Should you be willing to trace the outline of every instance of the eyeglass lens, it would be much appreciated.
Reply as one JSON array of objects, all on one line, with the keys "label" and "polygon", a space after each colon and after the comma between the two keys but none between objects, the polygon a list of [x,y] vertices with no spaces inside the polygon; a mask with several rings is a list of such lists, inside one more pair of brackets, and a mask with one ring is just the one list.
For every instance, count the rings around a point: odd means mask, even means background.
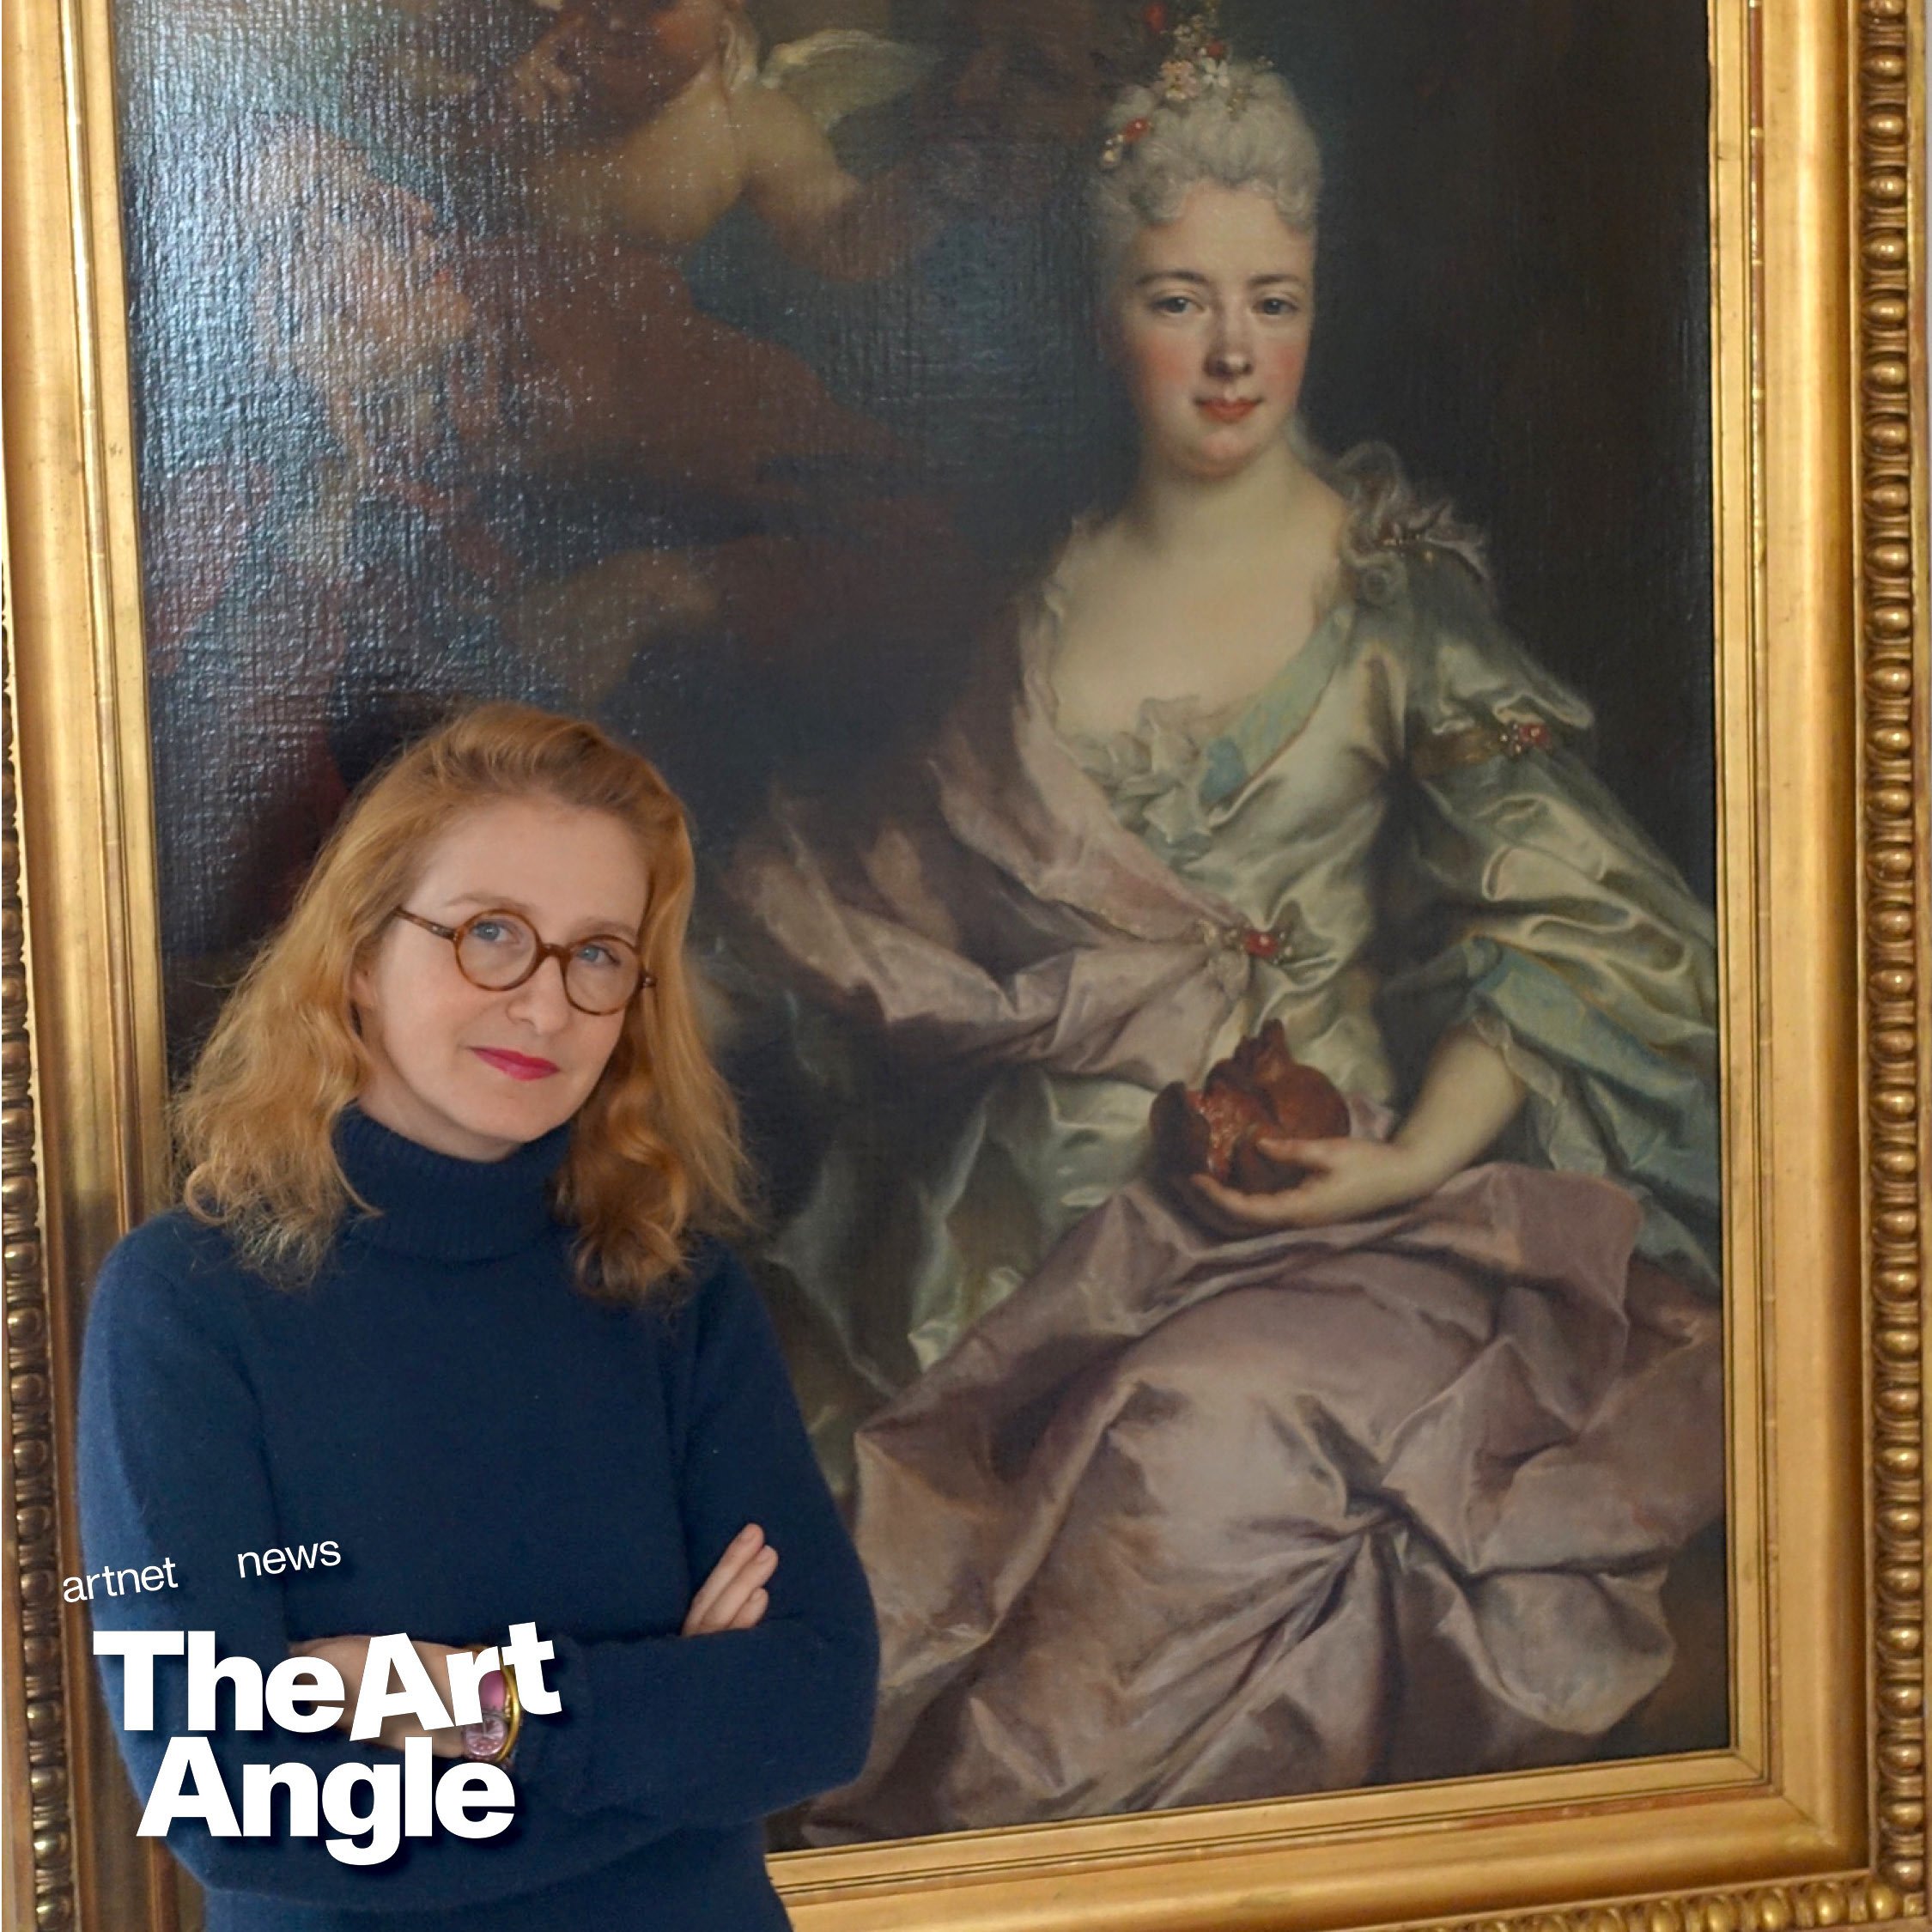
[{"label": "eyeglass lens", "polygon": [[[529,976],[540,949],[536,933],[522,920],[506,914],[494,914],[472,920],[460,934],[456,947],[459,968],[472,983],[489,991],[511,987]],[[563,968],[566,995],[586,1012],[602,1013],[617,1010],[635,994],[641,982],[641,963],[635,952],[617,937],[602,935],[580,943],[569,951]]]}]

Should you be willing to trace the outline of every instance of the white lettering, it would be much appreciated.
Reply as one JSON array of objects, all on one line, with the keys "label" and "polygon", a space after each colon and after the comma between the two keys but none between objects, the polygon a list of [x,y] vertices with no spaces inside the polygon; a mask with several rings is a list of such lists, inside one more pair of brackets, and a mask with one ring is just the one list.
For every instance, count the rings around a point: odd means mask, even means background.
[{"label": "white lettering", "polygon": [[[391,1716],[409,1715],[425,1730],[448,1728],[453,1723],[408,1635],[398,1633],[374,1637],[369,1643],[350,1731],[352,1739],[365,1741],[378,1738],[384,1721]],[[402,1686],[393,1692],[388,1687],[392,1674]]]},{"label": "white lettering", "polygon": [[555,1658],[555,1646],[550,1640],[538,1640],[534,1622],[526,1622],[509,1625],[510,1642],[503,1649],[504,1662],[515,1671],[518,1696],[523,1710],[531,1715],[554,1715],[562,1709],[560,1695],[543,1682],[542,1661]]},{"label": "white lettering", "polygon": [[405,1837],[428,1838],[433,1831],[434,1795],[433,1747],[428,1737],[416,1736],[405,1740],[403,1749],[403,1828]]},{"label": "white lettering", "polygon": [[319,1567],[334,1567],[341,1563],[340,1544],[331,1540],[313,1544],[274,1548],[261,1552],[237,1552],[238,1575],[246,1578],[252,1564],[254,1576],[277,1575],[289,1569],[297,1571]]},{"label": "white lettering", "polygon": [[185,1648],[185,1637],[181,1631],[95,1631],[93,1638],[93,1650],[97,1656],[118,1656],[125,1660],[122,1728],[147,1732],[154,1727],[154,1663],[158,1656],[181,1655]]},{"label": "white lettering", "polygon": [[319,1786],[315,1771],[308,1764],[297,1760],[274,1765],[248,1764],[242,1768],[242,1830],[244,1837],[265,1838],[273,1833],[272,1794],[278,1785],[289,1792],[289,1834],[299,1838],[319,1835]]},{"label": "white lettering", "polygon": [[[238,1837],[241,1833],[210,1745],[205,1736],[175,1735],[170,1741],[137,1829],[137,1836],[163,1837],[177,1820],[203,1819],[214,1837]],[[184,1783],[191,1774],[194,1788],[191,1795],[184,1792]]]},{"label": "white lettering", "polygon": [[225,1680],[234,1685],[234,1728],[258,1732],[264,1724],[263,1674],[258,1662],[246,1656],[234,1656],[216,1663],[214,1631],[197,1631],[189,1633],[187,1649],[187,1724],[191,1731],[210,1732],[219,1728],[216,1692],[218,1685]]},{"label": "white lettering", "polygon": [[[507,1773],[499,1765],[471,1763],[445,1772],[436,1784],[435,1809],[438,1821],[455,1836],[473,1839],[490,1838],[508,1827],[515,1801],[514,1789]],[[480,1808],[484,1815],[473,1819],[468,1814],[471,1808]]]},{"label": "white lettering", "polygon": [[[286,1794],[286,1832],[295,1838],[323,1836],[330,1856],[346,1865],[379,1866],[396,1856],[404,1838],[430,1838],[439,1827],[468,1840],[493,1838],[508,1828],[516,1809],[515,1789],[501,1766],[464,1763],[439,1774],[430,1738],[417,1735],[404,1741],[400,1763],[337,1765],[325,1775],[304,1761],[241,1765],[240,1822],[208,1733],[220,1728],[221,1685],[233,1686],[233,1729],[259,1731],[266,1722],[295,1733],[325,1731],[339,1717],[346,1696],[341,1673],[320,1658],[291,1656],[268,1671],[246,1654],[218,1659],[215,1631],[107,1631],[94,1634],[95,1654],[123,1662],[123,1728],[148,1732],[156,1723],[155,1659],[186,1655],[188,1732],[170,1738],[143,1811],[138,1835],[164,1838],[176,1824],[199,1820],[214,1837],[274,1838],[278,1791]],[[426,1732],[480,1718],[480,1681],[494,1668],[517,1668],[526,1701],[541,1715],[560,1710],[562,1699],[544,1682],[542,1666],[556,1651],[526,1623],[510,1626],[510,1643],[502,1648],[450,1656],[451,1716],[421,1655],[402,1632],[369,1639],[350,1735],[364,1741],[379,1737],[386,1722],[404,1716]]]},{"label": "white lettering", "polygon": [[489,1645],[475,1652],[453,1651],[447,1661],[451,1694],[450,1710],[456,1724],[473,1724],[481,1721],[481,1684],[483,1678],[501,1667],[498,1649]]},{"label": "white lettering", "polygon": [[264,1694],[268,1717],[276,1724],[295,1733],[324,1732],[334,1724],[345,1702],[346,1692],[340,1673],[326,1660],[300,1656],[286,1659],[270,1672]]},{"label": "white lettering", "polygon": [[[330,1771],[322,1789],[322,1808],[329,1826],[344,1835],[324,1840],[329,1853],[342,1862],[356,1866],[382,1863],[393,1856],[400,1844],[399,1767],[392,1764],[376,1766],[345,1763]],[[366,1783],[372,1790],[368,1812],[357,1812],[355,1801],[355,1789]],[[355,1840],[366,1832],[368,1842],[360,1844]]]}]

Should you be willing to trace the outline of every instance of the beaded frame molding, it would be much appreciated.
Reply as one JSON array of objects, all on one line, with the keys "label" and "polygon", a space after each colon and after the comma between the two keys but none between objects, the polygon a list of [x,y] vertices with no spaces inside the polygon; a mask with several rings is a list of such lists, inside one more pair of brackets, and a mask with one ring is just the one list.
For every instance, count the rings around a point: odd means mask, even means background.
[{"label": "beaded frame molding", "polygon": [[[1732,1587],[1765,1614],[1735,1637],[1747,1771],[1678,1759],[1458,1783],[1455,1801],[1384,1791],[788,1856],[777,1868],[795,1920],[807,1932],[1407,1927],[1479,1932],[1753,1932],[1926,1921],[1924,1303],[1932,1089],[1929,913],[1925,14],[1920,0],[1711,0],[1720,612],[1753,641],[1720,681],[1730,890],[1747,911],[1729,918],[1727,1096],[1752,1201],[1730,1250],[1765,1288],[1731,1392],[1757,1434],[1734,1444],[1734,1474],[1771,1467]],[[47,1932],[171,1932],[182,1910],[167,1858],[132,1839],[132,1809],[94,1698],[83,1622],[60,1602],[59,1577],[79,1567],[71,1480],[72,1388],[85,1280],[112,1239],[156,1200],[165,1172],[160,988],[108,17],[106,0],[4,0],[6,654],[0,937],[0,1263],[7,1353],[3,1546],[7,1923]]]}]

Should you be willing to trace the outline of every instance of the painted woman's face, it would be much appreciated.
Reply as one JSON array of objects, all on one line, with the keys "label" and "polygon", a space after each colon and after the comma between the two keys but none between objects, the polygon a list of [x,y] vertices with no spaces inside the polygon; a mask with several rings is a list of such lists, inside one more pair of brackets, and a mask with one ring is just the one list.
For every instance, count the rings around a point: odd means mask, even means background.
[{"label": "painted woman's face", "polygon": [[1209,481],[1237,473],[1281,436],[1297,404],[1314,321],[1314,237],[1289,229],[1264,193],[1201,182],[1189,191],[1176,220],[1141,228],[1127,257],[1110,313],[1114,349],[1140,424],[1145,456],[1179,474]]},{"label": "painted woman's face", "polygon": [[[628,1011],[586,1015],[566,999],[559,960],[547,957],[520,987],[487,992],[464,977],[451,943],[404,920],[392,920],[350,987],[371,1068],[359,1103],[381,1125],[437,1151],[471,1160],[497,1160],[571,1118],[590,1095],[615,1048]],[[544,941],[567,945],[611,934],[635,940],[646,911],[648,884],[645,865],[628,828],[609,816],[534,799],[509,799],[469,811],[433,846],[405,902],[407,911],[453,929],[481,911],[518,913]]]}]

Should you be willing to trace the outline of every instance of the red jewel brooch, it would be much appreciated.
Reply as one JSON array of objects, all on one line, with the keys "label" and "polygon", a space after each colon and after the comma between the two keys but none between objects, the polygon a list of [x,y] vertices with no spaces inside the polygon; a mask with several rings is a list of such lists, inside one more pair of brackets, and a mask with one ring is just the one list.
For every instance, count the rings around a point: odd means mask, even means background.
[{"label": "red jewel brooch", "polygon": [[1520,721],[1506,721],[1502,727],[1504,755],[1512,759],[1519,758],[1534,750],[1547,750],[1553,744],[1553,735],[1549,726],[1540,719]]}]

